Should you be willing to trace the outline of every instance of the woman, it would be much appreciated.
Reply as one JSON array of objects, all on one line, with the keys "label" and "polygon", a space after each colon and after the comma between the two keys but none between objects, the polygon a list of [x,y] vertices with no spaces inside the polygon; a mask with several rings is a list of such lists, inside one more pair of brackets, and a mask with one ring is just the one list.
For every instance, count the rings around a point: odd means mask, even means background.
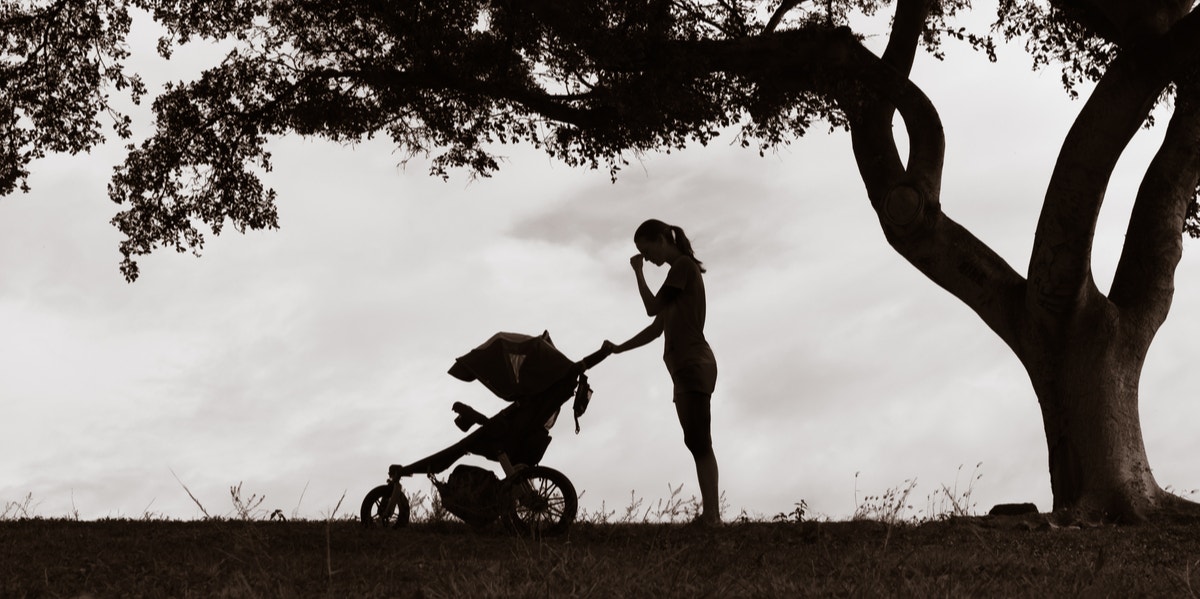
[{"label": "woman", "polygon": [[[641,224],[633,238],[639,253],[629,260],[636,276],[639,292],[648,316],[655,318],[650,325],[621,345],[605,340],[603,348],[616,354],[643,346],[661,335],[665,337],[664,360],[673,382],[676,411],[684,433],[684,441],[695,460],[703,507],[695,524],[720,526],[718,466],[712,446],[710,401],[717,375],[715,357],[704,335],[706,304],[702,264],[696,257],[689,241],[681,228],[652,219]],[[643,271],[645,260],[657,266],[668,264],[671,269],[657,295],[649,289]]]}]

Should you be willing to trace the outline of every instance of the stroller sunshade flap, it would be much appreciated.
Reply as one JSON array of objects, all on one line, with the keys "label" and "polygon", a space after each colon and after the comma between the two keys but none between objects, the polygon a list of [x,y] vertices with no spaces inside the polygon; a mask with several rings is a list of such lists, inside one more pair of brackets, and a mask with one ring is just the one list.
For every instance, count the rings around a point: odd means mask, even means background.
[{"label": "stroller sunshade flap", "polygon": [[547,331],[536,337],[517,333],[500,332],[494,335],[484,343],[465,355],[458,358],[448,372],[454,377],[467,382],[478,380],[497,396],[508,401],[538,394],[574,372],[576,364],[556,349]]}]

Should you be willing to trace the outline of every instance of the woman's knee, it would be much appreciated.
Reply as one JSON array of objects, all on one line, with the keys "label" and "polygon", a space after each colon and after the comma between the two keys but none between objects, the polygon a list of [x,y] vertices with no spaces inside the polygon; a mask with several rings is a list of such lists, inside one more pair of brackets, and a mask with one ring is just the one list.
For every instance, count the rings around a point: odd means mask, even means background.
[{"label": "woman's knee", "polygon": [[684,444],[697,459],[712,454],[710,396],[705,393],[676,393],[676,406],[680,422],[684,435]]},{"label": "woman's knee", "polygon": [[697,459],[704,458],[713,455],[713,450],[711,436],[707,430],[705,431],[685,431],[684,438],[685,445],[692,455]]}]

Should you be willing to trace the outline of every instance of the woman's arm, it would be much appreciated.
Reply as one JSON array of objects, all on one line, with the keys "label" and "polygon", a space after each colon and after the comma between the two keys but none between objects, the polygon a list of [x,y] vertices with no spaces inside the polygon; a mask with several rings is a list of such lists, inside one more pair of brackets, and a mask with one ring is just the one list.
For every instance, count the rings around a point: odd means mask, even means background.
[{"label": "woman's arm", "polygon": [[639,292],[648,316],[655,317],[676,298],[680,291],[678,287],[664,285],[656,296],[648,287],[643,270],[643,258],[640,254],[631,258],[630,261],[635,273]]},{"label": "woman's arm", "polygon": [[620,353],[641,347],[647,344],[662,335],[663,331],[663,325],[660,317],[656,317],[651,324],[628,340],[620,344],[614,344],[610,341],[605,341],[602,346],[602,349],[610,350],[613,353]]}]

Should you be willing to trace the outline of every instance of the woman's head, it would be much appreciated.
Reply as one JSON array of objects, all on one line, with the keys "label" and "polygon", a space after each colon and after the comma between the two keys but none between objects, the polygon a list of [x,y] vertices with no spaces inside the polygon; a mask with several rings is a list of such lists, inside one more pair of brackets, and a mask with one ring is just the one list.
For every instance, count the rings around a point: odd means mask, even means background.
[{"label": "woman's head", "polygon": [[646,259],[657,265],[670,261],[678,254],[686,255],[696,262],[702,272],[706,271],[702,264],[696,257],[690,242],[681,227],[671,225],[656,219],[649,219],[642,223],[635,232],[634,237],[635,244]]}]

